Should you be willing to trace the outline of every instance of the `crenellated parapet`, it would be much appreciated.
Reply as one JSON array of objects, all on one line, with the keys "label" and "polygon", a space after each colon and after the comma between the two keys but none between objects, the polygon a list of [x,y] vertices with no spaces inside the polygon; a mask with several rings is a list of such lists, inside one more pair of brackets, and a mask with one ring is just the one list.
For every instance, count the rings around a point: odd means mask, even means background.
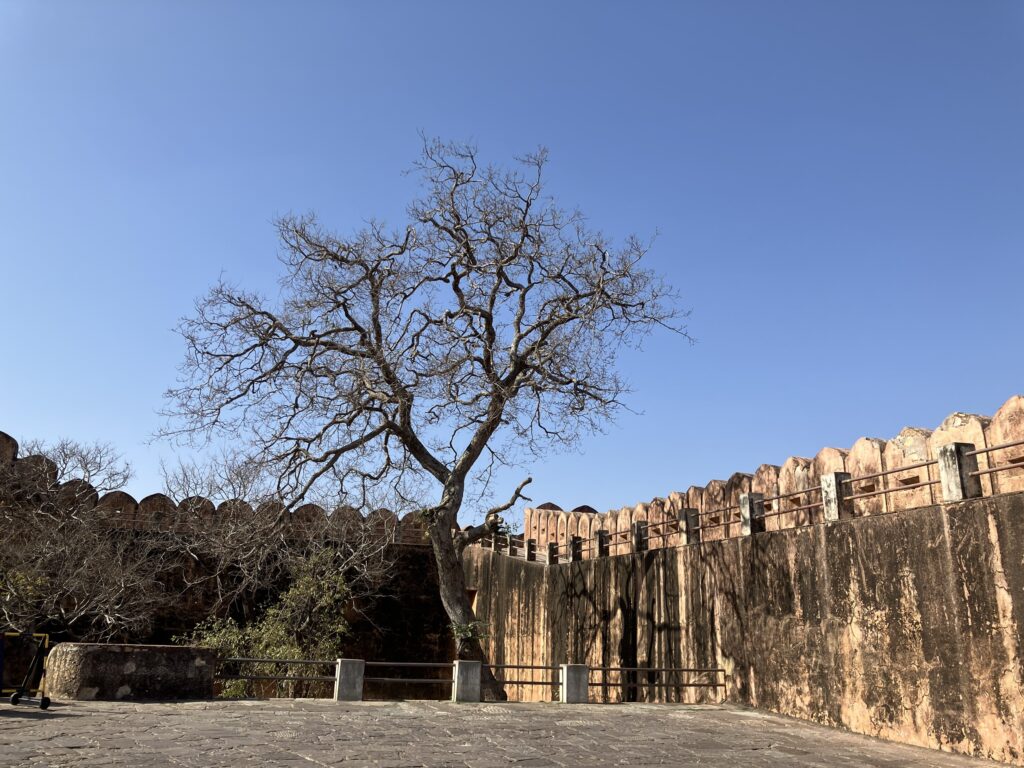
[{"label": "crenellated parapet", "polygon": [[[862,436],[848,449],[825,447],[812,457],[790,457],[780,464],[763,464],[752,473],[740,472],[645,503],[601,513],[586,505],[567,513],[552,501],[524,511],[524,534],[517,551],[526,553],[526,541],[533,539],[541,559],[553,544],[556,560],[573,559],[573,540],[576,536],[581,559],[633,552],[638,525],[645,539],[641,546],[655,548],[726,539],[761,531],[781,530],[827,521],[830,508],[841,517],[859,517],[897,512],[946,502],[941,473],[940,449],[956,444],[973,446],[967,457],[973,467],[968,480],[980,484],[979,496],[991,496],[1024,490],[1024,396],[1014,394],[992,417],[956,412],[932,430],[907,426],[889,440]],[[607,552],[601,552],[602,537],[607,537]]]},{"label": "crenellated parapet", "polygon": [[343,538],[357,530],[396,539],[397,543],[410,546],[425,546],[429,544],[426,526],[417,514],[409,513],[400,519],[390,510],[375,510],[365,517],[349,506],[329,511],[319,505],[308,503],[289,511],[281,502],[263,502],[254,507],[243,499],[230,499],[219,502],[200,496],[187,497],[178,502],[163,493],[150,494],[138,500],[124,491],[116,490],[101,494],[85,480],[76,478],[60,481],[58,468],[54,462],[42,455],[19,456],[19,443],[10,435],[0,431],[0,505],[7,503],[48,505],[55,510],[73,510],[74,515],[91,514],[114,530],[161,532],[183,532],[203,525],[239,523],[244,524],[255,519],[279,521],[289,535],[336,535]]}]

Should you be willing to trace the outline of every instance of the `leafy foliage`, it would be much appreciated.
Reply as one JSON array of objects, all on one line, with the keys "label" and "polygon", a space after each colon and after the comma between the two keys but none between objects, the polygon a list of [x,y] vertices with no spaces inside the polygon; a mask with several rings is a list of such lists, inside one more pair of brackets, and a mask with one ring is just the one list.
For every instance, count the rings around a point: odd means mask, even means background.
[{"label": "leafy foliage", "polygon": [[[350,593],[336,553],[324,549],[297,563],[292,583],[276,600],[267,606],[260,617],[243,627],[234,619],[212,619],[201,624],[191,635],[175,638],[180,642],[216,649],[223,658],[300,659],[321,659],[327,661],[336,659],[342,641],[350,631],[347,614]],[[317,676],[326,674],[318,668],[269,662],[265,663],[246,662],[229,666],[244,668],[243,673],[260,676]],[[266,681],[235,680],[224,683],[223,695],[233,697],[257,695],[267,693]],[[316,685],[300,682],[288,683],[290,696],[308,695]]]}]

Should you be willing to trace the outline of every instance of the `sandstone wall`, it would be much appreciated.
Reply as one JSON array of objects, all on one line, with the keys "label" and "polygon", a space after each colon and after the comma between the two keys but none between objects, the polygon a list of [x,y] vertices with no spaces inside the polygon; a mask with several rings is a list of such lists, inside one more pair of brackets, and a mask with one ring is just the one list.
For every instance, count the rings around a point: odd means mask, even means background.
[{"label": "sandstone wall", "polygon": [[[726,480],[712,480],[703,486],[692,486],[685,492],[675,492],[662,499],[601,514],[589,507],[577,507],[573,514],[586,519],[571,530],[596,532],[602,529],[612,533],[611,552],[614,556],[631,551],[629,533],[633,521],[646,520],[652,527],[651,547],[670,547],[685,543],[685,535],[668,536],[678,528],[668,524],[685,508],[698,509],[704,542],[740,536],[738,496],[749,491],[765,495],[766,529],[775,530],[803,526],[822,521],[820,485],[823,474],[847,471],[852,477],[853,510],[857,516],[884,514],[941,502],[936,465],[939,447],[955,442],[973,443],[978,450],[1024,441],[1024,396],[1014,395],[991,417],[956,412],[948,417],[934,430],[907,427],[891,440],[862,437],[849,449],[823,448],[814,458],[790,457],[780,465],[763,464],[752,474],[736,472]],[[1006,468],[980,477],[984,497],[1024,490],[1024,444],[978,454],[979,469]],[[571,528],[560,506],[550,502],[524,512],[524,537],[537,539],[539,552],[544,553],[549,542],[557,543],[559,553],[567,553]],[[932,466],[915,466],[932,461]]]},{"label": "sandstone wall", "polygon": [[[0,431],[0,482],[3,492],[0,496],[16,501],[33,500],[55,502],[63,509],[78,515],[93,515],[112,529],[138,531],[168,531],[183,530],[199,521],[209,524],[222,520],[248,521],[257,512],[283,510],[281,503],[271,502],[257,505],[257,511],[243,499],[228,499],[216,504],[212,500],[196,495],[177,502],[162,493],[154,493],[137,500],[129,494],[117,489],[100,495],[88,482],[78,478],[62,479],[58,477],[58,469],[50,459],[39,455],[19,456],[19,444],[9,435]],[[345,536],[353,525],[365,525],[378,534],[393,536],[398,543],[408,546],[429,546],[425,525],[416,513],[409,513],[400,519],[390,510],[372,510],[364,519],[356,509],[344,507],[329,511],[316,504],[306,503],[280,517],[286,534],[305,535],[312,533]]]},{"label": "sandstone wall", "polygon": [[[892,740],[1024,764],[1024,493],[768,532],[746,537],[548,566],[475,549],[468,555],[466,569],[479,617],[488,623],[491,662],[549,665],[575,661],[597,666],[719,666],[727,670],[727,698],[736,702]],[[551,688],[516,686],[508,688],[512,698],[550,699]],[[614,687],[592,689],[596,699],[629,699],[630,693]],[[641,699],[663,700],[663,689],[640,690]]]}]

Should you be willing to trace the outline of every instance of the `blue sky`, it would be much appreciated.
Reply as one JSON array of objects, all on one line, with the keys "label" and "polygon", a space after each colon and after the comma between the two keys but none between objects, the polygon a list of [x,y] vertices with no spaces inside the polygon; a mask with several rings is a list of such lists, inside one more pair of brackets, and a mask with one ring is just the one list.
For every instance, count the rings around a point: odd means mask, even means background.
[{"label": "blue sky", "polygon": [[[614,508],[831,446],[848,447],[860,435],[891,437],[905,425],[933,427],[955,409],[991,414],[1010,395],[1024,390],[1021,332],[1024,237],[1024,5],[1016,0],[840,2],[485,3],[0,2],[0,428],[16,436],[110,441],[138,470],[129,490],[140,496],[159,489],[158,463],[175,449],[147,442],[184,348],[171,329],[220,273],[251,288],[273,291],[278,270],[273,217],[315,209],[331,228],[348,233],[373,216],[400,223],[413,181],[401,174],[418,153],[419,133],[476,141],[486,158],[501,162],[543,143],[552,151],[548,188],[566,205],[580,205],[595,226],[615,235],[660,233],[650,261],[684,296],[697,346],[664,333],[622,360],[639,415],[626,415],[579,452],[532,465],[534,500]],[[511,489],[519,473],[501,479]]]}]

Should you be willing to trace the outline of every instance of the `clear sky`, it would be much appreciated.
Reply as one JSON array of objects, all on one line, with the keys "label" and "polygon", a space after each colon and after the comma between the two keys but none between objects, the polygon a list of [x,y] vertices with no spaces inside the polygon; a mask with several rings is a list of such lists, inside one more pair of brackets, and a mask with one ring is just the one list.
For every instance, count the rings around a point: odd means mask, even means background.
[{"label": "clear sky", "polygon": [[[989,414],[1024,385],[1021,327],[1024,280],[1024,3],[1019,0],[601,2],[49,2],[0,0],[0,429],[16,436],[110,441],[133,461],[138,475],[128,489],[140,497],[160,488],[158,463],[174,449],[147,441],[184,349],[171,327],[221,273],[251,288],[273,291],[278,270],[273,217],[315,209],[330,227],[348,233],[372,215],[399,223],[412,190],[405,170],[419,151],[419,133],[476,141],[485,157],[500,162],[543,143],[552,151],[548,189],[610,234],[660,233],[650,262],[682,291],[697,345],[663,334],[623,361],[638,409],[573,453],[532,466],[534,500],[608,509],[833,446],[847,447],[861,435],[892,437],[905,425],[933,427],[955,409]],[[510,490],[520,475],[501,478]]]}]

